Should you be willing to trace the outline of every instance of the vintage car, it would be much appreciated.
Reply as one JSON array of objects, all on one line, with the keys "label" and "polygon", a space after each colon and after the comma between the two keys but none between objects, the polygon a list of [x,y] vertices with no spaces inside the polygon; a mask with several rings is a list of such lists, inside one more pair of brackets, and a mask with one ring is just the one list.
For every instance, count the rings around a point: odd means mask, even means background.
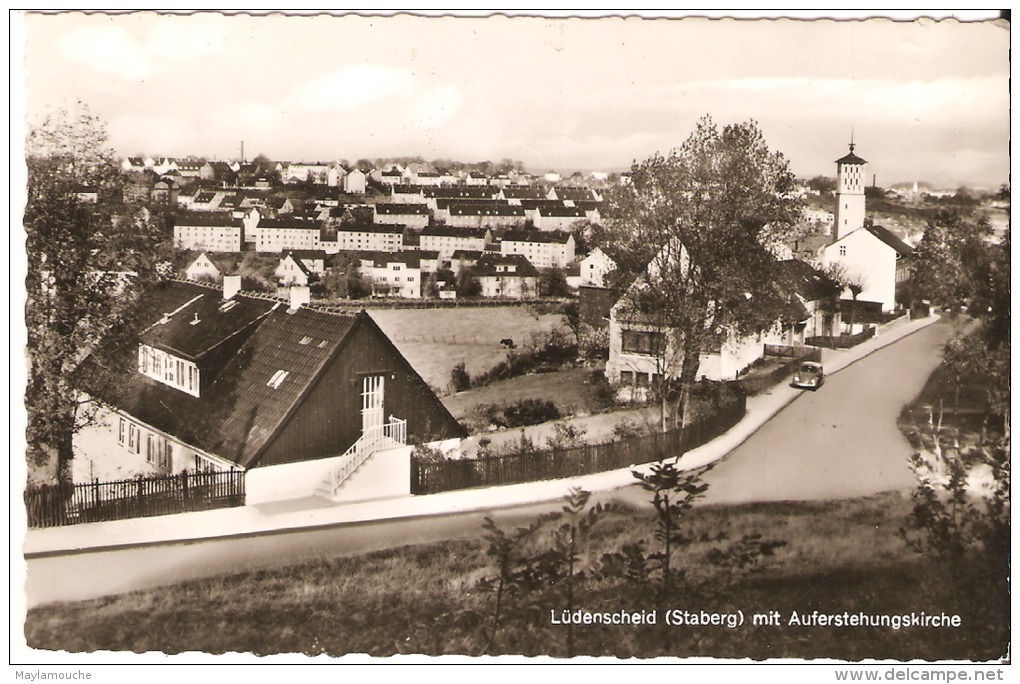
[{"label": "vintage car", "polygon": [[817,390],[824,382],[824,372],[821,364],[814,362],[804,362],[793,376],[791,386],[798,388]]}]

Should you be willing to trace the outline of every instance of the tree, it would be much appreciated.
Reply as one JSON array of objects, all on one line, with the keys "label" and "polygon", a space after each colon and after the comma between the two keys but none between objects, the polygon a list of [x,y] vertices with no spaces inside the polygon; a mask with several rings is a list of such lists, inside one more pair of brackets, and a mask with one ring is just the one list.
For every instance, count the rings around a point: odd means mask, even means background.
[{"label": "tree", "polygon": [[939,210],[928,222],[925,231],[912,256],[911,267],[911,280],[913,292],[937,305],[957,310],[973,298],[978,297],[978,312],[983,311],[981,296],[984,284],[988,282],[993,256],[989,239],[992,233],[990,225],[986,218],[972,219],[955,210]]},{"label": "tree", "polygon": [[460,269],[456,276],[455,289],[458,297],[463,298],[477,297],[481,295],[482,289],[481,283],[474,269],[469,267]]},{"label": "tree", "polygon": [[[26,143],[27,199],[24,216],[27,259],[27,301],[25,311],[28,334],[29,372],[25,399],[28,416],[27,439],[30,460],[41,466],[56,457],[56,480],[70,483],[74,434],[95,420],[98,403],[82,400],[78,388],[91,376],[101,376],[106,363],[137,340],[132,332],[138,292],[173,272],[171,239],[164,224],[150,219],[158,213],[124,201],[125,178],[107,143],[104,123],[79,102],[75,109],[55,112],[30,129]],[[96,191],[95,202],[82,196],[82,187]],[[91,354],[90,364],[80,363]],[[125,273],[136,273],[126,281]]]},{"label": "tree", "polygon": [[540,294],[545,296],[554,297],[564,297],[569,296],[571,291],[566,279],[566,276],[562,268],[556,267],[551,267],[542,271],[540,278]]},{"label": "tree", "polygon": [[609,194],[611,223],[606,236],[618,244],[614,253],[624,255],[617,268],[634,280],[617,307],[620,319],[651,334],[651,351],[661,367],[659,394],[664,429],[667,400],[674,405],[674,424],[683,425],[691,392],[699,371],[701,353],[726,333],[743,334],[770,329],[779,319],[785,302],[776,285],[782,273],[767,246],[782,239],[800,217],[800,206],[793,193],[794,178],[783,155],[769,150],[755,122],[724,126],[721,130],[706,116],[683,145],[666,156],[658,154],[632,168],[632,183]]}]

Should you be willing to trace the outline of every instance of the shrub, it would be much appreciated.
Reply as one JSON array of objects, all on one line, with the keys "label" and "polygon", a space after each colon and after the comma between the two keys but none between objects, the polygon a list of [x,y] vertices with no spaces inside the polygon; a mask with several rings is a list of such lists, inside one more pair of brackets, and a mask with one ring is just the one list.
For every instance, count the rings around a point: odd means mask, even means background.
[{"label": "shrub", "polygon": [[554,427],[554,436],[547,438],[547,444],[550,449],[565,449],[583,444],[584,438],[587,432],[586,428],[568,421],[567,422],[557,423]]},{"label": "shrub", "polygon": [[450,383],[451,391],[456,393],[470,389],[472,382],[471,378],[465,367],[465,363],[461,362],[454,366],[451,372],[451,378]]},{"label": "shrub", "polygon": [[549,400],[535,399],[522,399],[509,404],[481,404],[475,410],[475,419],[484,426],[494,425],[500,428],[512,428],[543,423],[560,418],[561,413],[555,403]]}]

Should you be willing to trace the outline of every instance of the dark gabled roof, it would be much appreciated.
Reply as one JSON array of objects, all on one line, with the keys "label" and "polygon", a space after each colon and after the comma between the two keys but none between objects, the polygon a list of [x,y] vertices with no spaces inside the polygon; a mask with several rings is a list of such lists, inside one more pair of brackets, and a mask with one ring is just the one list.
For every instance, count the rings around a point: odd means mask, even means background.
[{"label": "dark gabled roof", "polygon": [[595,200],[596,198],[592,191],[588,188],[578,187],[555,187],[556,196],[561,200],[569,200],[573,201],[580,200]]},{"label": "dark gabled roof", "polygon": [[315,260],[325,260],[326,254],[324,250],[288,250],[287,253],[293,255],[296,259]]},{"label": "dark gabled roof", "polygon": [[448,204],[448,210],[452,216],[513,216],[522,217],[525,215],[524,208],[520,206],[516,206],[505,203],[491,202],[458,202]]},{"label": "dark gabled roof", "polygon": [[294,217],[289,218],[265,219],[260,219],[257,228],[262,229],[313,229],[318,230],[320,226],[319,222],[312,219],[306,219]]},{"label": "dark gabled roof", "polygon": [[544,206],[536,208],[542,217],[554,217],[575,218],[582,219],[586,217],[586,213],[584,209],[579,207],[555,206]]},{"label": "dark gabled roof", "polygon": [[303,263],[302,259],[293,255],[292,253],[288,252],[281,259],[281,266],[283,261],[289,258],[306,277],[312,277],[313,275],[307,266]]},{"label": "dark gabled roof", "polygon": [[886,244],[896,250],[898,254],[906,256],[912,254],[913,248],[908,245],[890,231],[882,226],[874,225],[870,226],[864,226],[866,230]]},{"label": "dark gabled roof", "polygon": [[520,199],[520,206],[526,209],[547,208],[563,207],[564,206],[561,200],[555,199]]},{"label": "dark gabled roof", "polygon": [[224,275],[230,275],[236,271],[242,259],[241,254],[230,252],[217,252],[201,251],[189,265],[189,268],[199,258],[203,255]]},{"label": "dark gabled roof", "polygon": [[358,232],[379,233],[402,234],[404,230],[404,226],[400,224],[385,224],[363,223],[341,223],[337,228],[338,233]]},{"label": "dark gabled roof", "polygon": [[231,194],[233,195],[228,195],[223,198],[219,206],[222,208],[231,208],[238,207],[244,198],[242,194]]},{"label": "dark gabled roof", "polygon": [[193,203],[208,203],[214,200],[217,193],[208,191],[201,191],[196,194]]},{"label": "dark gabled roof", "polygon": [[[534,277],[539,275],[537,270],[524,255],[514,254],[507,255],[486,253],[478,260],[474,268],[476,274],[480,277],[489,276]],[[506,266],[511,265],[516,267],[514,272],[498,271],[496,266]]]},{"label": "dark gabled roof", "polygon": [[172,282],[147,294],[144,315],[150,319],[140,336],[141,342],[193,361],[199,360],[209,351],[266,315],[274,307],[274,302],[238,297],[234,306],[224,307],[221,290],[188,283]]},{"label": "dark gabled roof", "polygon": [[422,191],[426,198],[458,198],[465,199],[469,198],[478,199],[492,199],[498,191],[498,188],[486,185],[478,185],[474,186],[458,185],[459,186],[425,187]]},{"label": "dark gabled roof", "polygon": [[453,252],[451,258],[453,259],[477,261],[483,255],[483,251],[473,250],[468,250],[458,249]]},{"label": "dark gabled roof", "polygon": [[377,214],[390,215],[428,215],[429,211],[428,206],[424,204],[406,203],[381,203],[375,205],[375,210]]},{"label": "dark gabled roof", "polygon": [[502,242],[542,243],[547,244],[551,243],[564,244],[571,238],[571,234],[563,231],[555,230],[551,231],[523,230],[507,230],[503,235]]},{"label": "dark gabled roof", "polygon": [[[326,313],[305,308],[291,311],[282,306],[269,315],[230,361],[212,386],[205,392],[204,417],[197,432],[205,449],[245,467],[252,465],[298,404],[355,326],[358,316]],[[275,389],[268,383],[280,370],[287,374]]]},{"label": "dark gabled roof", "polygon": [[505,199],[545,199],[548,193],[545,189],[540,186],[509,186],[502,189]]},{"label": "dark gabled roof", "polygon": [[175,216],[174,223],[176,227],[188,226],[207,227],[243,227],[242,219],[234,219],[229,213],[215,212],[202,212],[200,213],[191,213],[179,214]]},{"label": "dark gabled roof", "polygon": [[784,290],[795,292],[808,301],[816,301],[839,294],[839,287],[823,272],[809,264],[799,259],[789,259],[779,262],[781,284]]},{"label": "dark gabled roof", "polygon": [[393,263],[400,263],[411,268],[420,268],[420,262],[424,258],[421,252],[415,251],[393,252],[367,251],[359,251],[355,253],[360,260],[372,261],[375,268],[384,268]]},{"label": "dark gabled roof", "polygon": [[396,184],[392,186],[392,194],[421,194],[424,186],[411,184]]},{"label": "dark gabled roof", "polygon": [[424,228],[421,233],[421,237],[433,236],[453,237],[467,239],[483,239],[488,232],[485,228],[460,227],[440,225],[432,225]]}]

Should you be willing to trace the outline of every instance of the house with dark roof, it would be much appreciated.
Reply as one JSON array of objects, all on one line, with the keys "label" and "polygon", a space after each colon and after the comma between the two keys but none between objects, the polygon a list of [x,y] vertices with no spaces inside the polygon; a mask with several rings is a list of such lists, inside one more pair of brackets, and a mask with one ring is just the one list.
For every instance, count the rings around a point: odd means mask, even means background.
[{"label": "house with dark roof", "polygon": [[[409,493],[410,445],[458,439],[467,434],[366,312],[341,314],[311,309],[298,298],[289,302],[237,292],[237,277],[220,289],[176,281],[162,283],[144,293],[136,346],[101,364],[90,357],[84,365],[100,365],[83,374],[81,390],[101,406],[102,419],[76,437],[75,477],[80,479],[97,474],[176,473],[186,470],[244,469],[248,483],[248,501],[318,495],[339,500]],[[402,477],[393,475],[394,466],[402,466]]]},{"label": "house with dark roof", "polygon": [[456,250],[484,251],[492,242],[492,235],[491,230],[484,228],[457,227],[442,225],[431,225],[422,230],[420,236],[420,249],[437,251],[442,259],[447,260]]},{"label": "house with dark roof", "polygon": [[280,286],[287,287],[296,285],[301,286],[307,286],[325,274],[325,261],[326,255],[323,250],[290,250],[282,257],[274,273]]},{"label": "house with dark roof", "polygon": [[503,235],[500,242],[500,250],[503,255],[518,254],[526,256],[529,262],[539,268],[565,268],[575,260],[575,242],[572,234],[556,230],[551,231],[527,230],[508,230]]},{"label": "house with dark roof", "polygon": [[488,253],[482,255],[474,265],[474,271],[480,282],[483,297],[522,299],[539,297],[539,273],[523,254],[494,254]]},{"label": "house with dark roof", "polygon": [[235,274],[241,259],[240,253],[221,253],[202,251],[197,255],[185,269],[185,276],[187,280],[194,281],[204,280],[220,282],[226,276]]},{"label": "house with dark roof", "polygon": [[430,214],[428,207],[422,203],[396,202],[394,203],[379,203],[374,206],[373,222],[377,224],[402,225],[412,228],[423,228],[429,224]]}]

